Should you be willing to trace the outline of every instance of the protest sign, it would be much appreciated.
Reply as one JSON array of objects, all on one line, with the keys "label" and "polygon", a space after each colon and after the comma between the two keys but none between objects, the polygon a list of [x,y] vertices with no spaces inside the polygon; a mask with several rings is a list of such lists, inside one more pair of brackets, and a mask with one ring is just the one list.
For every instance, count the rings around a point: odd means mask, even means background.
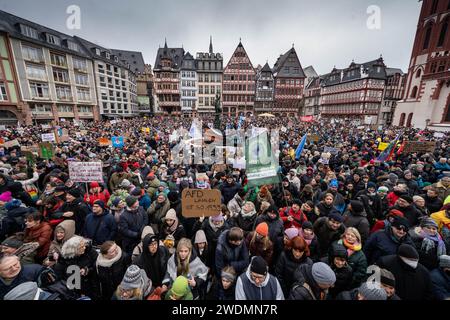
[{"label": "protest sign", "polygon": [[54,133],[52,132],[53,133],[49,133],[43,134],[41,136],[42,142],[52,142],[56,141],[56,138]]},{"label": "protest sign", "polygon": [[53,146],[51,143],[45,142],[47,143],[40,143],[39,146],[39,156],[44,159],[48,159],[46,160],[53,158],[54,153]]},{"label": "protest sign", "polygon": [[407,141],[403,150],[403,153],[424,152],[434,152],[434,151],[436,147],[436,141]]},{"label": "protest sign", "polygon": [[299,118],[301,119],[300,120],[303,122],[312,122],[313,120],[313,116],[303,116]]},{"label": "protest sign", "polygon": [[114,138],[113,136],[111,140],[112,142],[112,146],[115,148],[123,148],[124,146],[124,137],[122,136],[116,137],[118,136],[114,136]]},{"label": "protest sign", "polygon": [[72,181],[85,183],[90,182],[103,182],[102,162],[77,162],[71,161],[68,162],[69,172],[69,176]]},{"label": "protest sign", "polygon": [[218,215],[221,211],[221,195],[220,191],[216,189],[210,190],[184,189],[182,193],[182,215],[187,218],[198,217],[206,216],[205,217]]},{"label": "protest sign", "polygon": [[384,151],[389,145],[389,143],[386,143],[380,142],[378,146],[378,150],[380,151]]},{"label": "protest sign", "polygon": [[20,146],[20,145],[17,139],[15,139],[10,141],[4,142],[4,147],[8,149],[8,148],[12,148],[16,146]]},{"label": "protest sign", "polygon": [[105,138],[99,138],[99,146],[103,147],[111,145],[111,141],[109,139]]},{"label": "protest sign", "polygon": [[443,138],[445,135],[445,133],[441,132],[435,132],[434,135],[435,138]]},{"label": "protest sign", "polygon": [[320,138],[319,137],[318,135],[314,134],[310,135],[308,135],[307,138],[308,141],[311,142],[318,142]]},{"label": "protest sign", "polygon": [[330,147],[325,147],[324,149],[324,153],[329,153],[333,155],[335,155],[339,153],[339,149],[338,148]]},{"label": "protest sign", "polygon": [[6,126],[4,125],[0,125],[0,130],[6,130]]}]

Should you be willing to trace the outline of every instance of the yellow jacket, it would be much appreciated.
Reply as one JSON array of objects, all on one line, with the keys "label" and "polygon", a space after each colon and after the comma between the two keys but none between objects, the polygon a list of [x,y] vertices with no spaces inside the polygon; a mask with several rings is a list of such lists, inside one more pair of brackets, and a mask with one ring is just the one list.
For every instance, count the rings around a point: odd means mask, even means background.
[{"label": "yellow jacket", "polygon": [[438,225],[438,232],[441,232],[443,226],[446,225],[450,227],[450,217],[449,219],[446,215],[446,211],[444,210],[431,214],[430,218],[431,217]]}]

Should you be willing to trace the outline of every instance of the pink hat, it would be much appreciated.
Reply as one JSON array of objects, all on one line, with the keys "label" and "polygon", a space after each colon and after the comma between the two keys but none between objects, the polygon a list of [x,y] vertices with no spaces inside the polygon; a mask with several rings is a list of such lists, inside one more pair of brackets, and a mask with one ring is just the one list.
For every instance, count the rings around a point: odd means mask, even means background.
[{"label": "pink hat", "polygon": [[8,192],[5,192],[1,194],[0,195],[0,201],[5,202],[9,202],[13,199],[12,198],[11,192],[7,191]]},{"label": "pink hat", "polygon": [[299,236],[299,229],[298,229],[294,227],[290,228],[289,228],[285,230],[285,235],[287,236],[289,240],[291,240],[296,237]]},{"label": "pink hat", "polygon": [[225,219],[224,218],[222,214],[221,212],[220,214],[219,214],[215,216],[211,216],[210,218],[212,222],[221,222]]}]

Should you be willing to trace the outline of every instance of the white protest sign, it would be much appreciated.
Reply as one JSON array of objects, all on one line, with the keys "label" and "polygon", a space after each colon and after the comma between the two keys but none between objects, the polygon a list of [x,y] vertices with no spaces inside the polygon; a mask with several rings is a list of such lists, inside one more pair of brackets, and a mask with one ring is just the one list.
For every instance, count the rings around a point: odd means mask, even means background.
[{"label": "white protest sign", "polygon": [[41,127],[43,129],[49,129],[52,127],[50,125],[46,124],[42,124]]},{"label": "white protest sign", "polygon": [[102,166],[102,162],[74,162],[72,161],[68,163],[69,167],[69,175],[71,180],[75,182],[80,182],[84,183],[91,182],[103,182]]},{"label": "white protest sign", "polygon": [[0,130],[6,130],[6,126],[4,125],[0,125]]},{"label": "white protest sign", "polygon": [[435,132],[434,135],[435,138],[442,138],[446,135],[442,132]]},{"label": "white protest sign", "polygon": [[41,135],[42,141],[43,142],[52,142],[56,141],[55,134],[53,133],[45,133],[47,134],[43,134]]}]

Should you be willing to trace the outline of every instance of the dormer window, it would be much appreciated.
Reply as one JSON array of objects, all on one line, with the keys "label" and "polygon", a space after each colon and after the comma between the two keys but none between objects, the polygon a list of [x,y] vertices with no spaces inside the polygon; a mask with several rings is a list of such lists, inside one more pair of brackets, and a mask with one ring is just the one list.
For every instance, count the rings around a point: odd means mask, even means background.
[{"label": "dormer window", "polygon": [[105,53],[106,59],[110,59],[110,53],[107,52]]},{"label": "dormer window", "polygon": [[99,48],[95,48],[95,51],[96,55],[100,56],[101,54],[101,50]]},{"label": "dormer window", "polygon": [[73,42],[69,41],[68,40],[67,45],[70,50],[77,51],[78,53],[79,49],[79,48],[77,44]]},{"label": "dormer window", "polygon": [[114,56],[114,60],[117,64],[119,61],[119,60],[117,56]]},{"label": "dormer window", "polygon": [[31,38],[38,39],[38,34],[37,30],[31,27],[24,25],[20,24],[21,33],[24,35]]},{"label": "dormer window", "polygon": [[46,36],[47,42],[51,44],[58,45],[59,47],[60,43],[60,39],[58,37],[47,33]]}]

